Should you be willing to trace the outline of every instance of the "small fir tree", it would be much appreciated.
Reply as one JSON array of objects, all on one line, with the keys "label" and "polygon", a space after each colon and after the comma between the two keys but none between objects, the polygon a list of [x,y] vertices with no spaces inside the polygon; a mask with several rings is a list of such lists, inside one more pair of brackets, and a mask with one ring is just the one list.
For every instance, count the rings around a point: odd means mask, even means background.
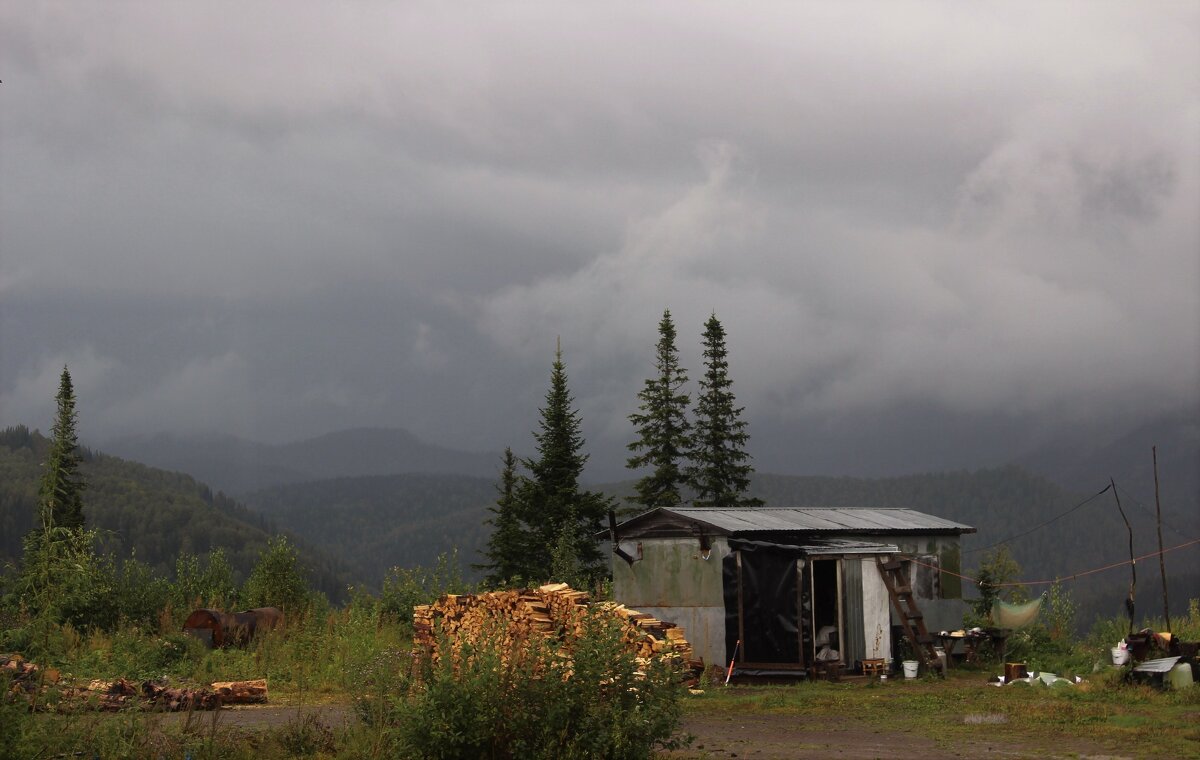
[{"label": "small fir tree", "polygon": [[76,428],[77,422],[76,405],[72,382],[68,369],[64,365],[56,398],[57,411],[51,432],[50,446],[39,489],[39,516],[41,525],[44,530],[56,527],[82,531],[85,526],[82,497],[85,484],[78,471],[81,461]]},{"label": "small fir tree", "polygon": [[518,489],[520,485],[520,477],[517,472],[518,460],[510,448],[505,448],[503,467],[497,488],[498,498],[495,506],[488,508],[493,515],[487,522],[494,527],[485,554],[489,562],[475,567],[489,572],[484,581],[490,586],[496,586],[519,577],[523,566],[522,558],[528,551],[526,534],[522,527],[519,511]]},{"label": "small fir tree", "polygon": [[628,417],[637,430],[637,439],[627,445],[633,455],[626,461],[629,469],[652,468],[635,485],[636,494],[627,500],[646,509],[677,506],[682,502],[682,490],[686,483],[685,460],[691,444],[691,428],[687,415],[690,397],[681,391],[688,379],[686,370],[680,366],[676,342],[676,332],[669,310],[665,310],[659,325],[659,340],[656,347],[656,377],[648,378],[639,394],[639,411]]},{"label": "small fir tree", "polygon": [[736,406],[729,373],[724,329],[714,312],[706,322],[703,337],[703,353],[706,367],[695,409],[695,420],[688,479],[696,495],[694,502],[695,506],[727,508],[762,506],[761,500],[745,496],[753,470],[748,452],[744,449],[748,440],[747,425],[741,418],[742,408]]},{"label": "small fir tree", "polygon": [[522,478],[518,491],[518,515],[524,526],[526,549],[520,559],[519,574],[527,579],[543,577],[554,565],[554,551],[565,539],[573,543],[581,577],[594,578],[603,573],[603,556],[592,537],[599,530],[611,503],[606,497],[580,488],[579,479],[587,459],[578,413],[573,409],[561,348],[557,348],[552,368],[551,385],[546,395],[546,404],[540,411],[539,429],[533,433],[537,446],[537,456],[522,461],[530,476]]}]

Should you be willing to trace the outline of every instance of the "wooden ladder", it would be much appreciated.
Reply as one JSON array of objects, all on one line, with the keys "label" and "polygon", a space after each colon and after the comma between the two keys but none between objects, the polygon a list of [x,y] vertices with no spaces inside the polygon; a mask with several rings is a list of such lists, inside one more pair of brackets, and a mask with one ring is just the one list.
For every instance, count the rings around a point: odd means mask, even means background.
[{"label": "wooden ladder", "polygon": [[877,554],[876,562],[885,586],[888,590],[892,605],[917,656],[922,665],[930,669],[937,668],[939,662],[933,637],[928,632],[921,612],[912,593],[909,579],[905,577],[903,562],[888,557],[886,561]]}]

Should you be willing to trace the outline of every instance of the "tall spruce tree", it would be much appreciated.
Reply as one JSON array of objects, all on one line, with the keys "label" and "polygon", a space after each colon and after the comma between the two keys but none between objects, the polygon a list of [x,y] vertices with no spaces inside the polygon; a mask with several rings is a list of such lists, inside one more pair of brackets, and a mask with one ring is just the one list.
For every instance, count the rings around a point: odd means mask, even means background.
[{"label": "tall spruce tree", "polygon": [[527,578],[543,577],[554,565],[556,547],[562,553],[564,544],[573,545],[581,577],[595,578],[604,572],[602,554],[593,537],[600,529],[611,501],[602,495],[580,489],[579,478],[588,457],[583,452],[584,440],[580,432],[581,424],[578,414],[572,407],[573,400],[568,389],[565,367],[559,346],[552,366],[551,385],[546,395],[546,405],[540,411],[539,429],[533,433],[537,446],[537,456],[522,461],[530,476],[523,479],[519,492],[519,513],[529,539],[521,566],[521,575]]},{"label": "tall spruce tree", "polygon": [[71,377],[65,365],[60,378],[60,386],[56,396],[57,412],[51,431],[50,446],[39,489],[39,516],[43,530],[54,527],[82,531],[85,525],[82,497],[85,484],[78,471],[81,460],[76,428],[77,422],[76,404]]},{"label": "tall spruce tree", "polygon": [[629,469],[652,468],[635,484],[636,496],[628,497],[629,501],[646,509],[677,506],[682,502],[682,490],[686,483],[685,463],[691,444],[691,428],[688,418],[689,395],[680,391],[688,381],[686,370],[680,366],[676,342],[676,331],[669,310],[665,310],[659,324],[655,366],[658,375],[647,379],[639,395],[639,411],[628,417],[637,430],[637,439],[628,444],[628,449],[635,454],[626,461]]},{"label": "tall spruce tree", "polygon": [[695,410],[695,423],[688,478],[695,493],[694,506],[727,508],[760,506],[762,501],[745,496],[753,469],[745,447],[748,437],[746,422],[740,416],[743,409],[736,406],[729,373],[724,329],[714,312],[706,322],[703,337],[705,372],[699,383],[700,389]]},{"label": "tall spruce tree", "polygon": [[488,508],[493,515],[488,522],[494,527],[485,554],[489,562],[475,567],[488,571],[485,581],[488,585],[496,586],[523,576],[524,562],[523,558],[528,550],[528,541],[519,516],[520,507],[518,496],[520,477],[517,471],[518,461],[511,448],[506,446],[503,458],[503,467],[497,488],[498,498],[495,506]]}]

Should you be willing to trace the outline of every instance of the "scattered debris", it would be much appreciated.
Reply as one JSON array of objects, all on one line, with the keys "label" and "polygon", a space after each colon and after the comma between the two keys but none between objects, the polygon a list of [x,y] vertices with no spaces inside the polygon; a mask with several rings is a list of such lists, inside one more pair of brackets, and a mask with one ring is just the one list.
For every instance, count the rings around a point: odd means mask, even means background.
[{"label": "scattered debris", "polygon": [[1009,721],[1007,715],[1001,714],[976,714],[972,715],[966,715],[963,720],[964,724],[981,725],[988,725],[1005,724]]},{"label": "scattered debris", "polygon": [[1047,686],[1074,685],[1083,683],[1083,679],[1077,675],[1072,678],[1065,678],[1050,672],[1033,672],[1020,677],[995,676],[989,679],[989,684],[995,686],[1002,686],[1018,684],[1033,685],[1041,684]]}]

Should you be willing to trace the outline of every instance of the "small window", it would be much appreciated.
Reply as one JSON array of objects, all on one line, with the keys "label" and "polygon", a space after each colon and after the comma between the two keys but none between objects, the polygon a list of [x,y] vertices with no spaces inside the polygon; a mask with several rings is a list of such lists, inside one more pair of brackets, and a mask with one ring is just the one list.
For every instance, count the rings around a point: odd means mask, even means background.
[{"label": "small window", "polygon": [[907,573],[915,599],[935,600],[941,598],[940,577],[940,563],[937,555],[919,555],[912,561],[906,562]]}]

